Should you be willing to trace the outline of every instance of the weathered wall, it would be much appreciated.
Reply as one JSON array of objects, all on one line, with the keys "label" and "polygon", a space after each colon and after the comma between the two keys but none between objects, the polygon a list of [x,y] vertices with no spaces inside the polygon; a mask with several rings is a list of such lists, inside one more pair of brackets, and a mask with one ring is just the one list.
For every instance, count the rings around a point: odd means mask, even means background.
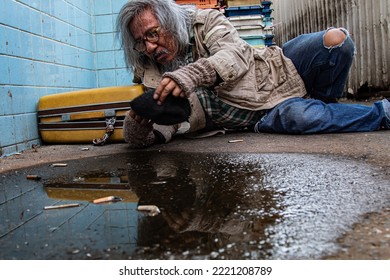
[{"label": "weathered wall", "polygon": [[355,94],[360,88],[364,87],[389,90],[390,86],[390,38],[389,34],[390,24],[390,0],[337,0],[277,0],[273,2],[274,13],[273,11],[276,38],[275,36],[275,40],[279,45],[296,36],[302,33],[313,32],[325,29],[332,26],[338,27],[339,26],[346,27],[350,32],[356,44],[357,50],[357,54],[351,70],[350,76],[347,87],[350,93]]}]

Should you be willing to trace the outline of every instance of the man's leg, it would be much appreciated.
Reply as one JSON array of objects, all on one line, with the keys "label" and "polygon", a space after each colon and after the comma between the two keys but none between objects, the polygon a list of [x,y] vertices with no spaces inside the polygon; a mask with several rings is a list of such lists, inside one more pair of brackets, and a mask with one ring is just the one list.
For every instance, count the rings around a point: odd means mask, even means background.
[{"label": "man's leg", "polygon": [[355,52],[355,47],[354,43],[350,37],[348,31],[342,28],[332,28],[325,31],[301,35],[287,42],[283,47],[283,51],[286,56],[292,60],[304,82],[308,93],[313,98],[319,99],[325,102],[331,102],[338,98],[342,97],[349,72]]},{"label": "man's leg", "polygon": [[270,111],[255,125],[255,132],[271,132],[291,134],[304,134],[323,133],[346,132],[365,132],[378,130],[382,128],[386,129],[390,129],[390,102],[386,99],[376,102],[371,106],[366,106],[362,105],[333,103],[327,104],[319,100],[298,98],[292,98],[283,102]]}]

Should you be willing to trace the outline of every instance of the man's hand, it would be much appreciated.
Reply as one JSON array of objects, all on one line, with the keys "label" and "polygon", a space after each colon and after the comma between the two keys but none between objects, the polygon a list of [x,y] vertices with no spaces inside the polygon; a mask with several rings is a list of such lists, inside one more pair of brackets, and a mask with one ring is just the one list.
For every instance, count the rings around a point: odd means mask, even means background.
[{"label": "man's hand", "polygon": [[148,147],[152,145],[156,142],[156,138],[153,132],[153,122],[144,119],[139,116],[137,116],[135,112],[130,110],[126,112],[123,127],[123,132],[124,140],[128,143],[130,148],[143,148]]},{"label": "man's hand", "polygon": [[153,97],[157,102],[160,106],[163,103],[168,95],[171,94],[175,97],[182,97],[182,98],[186,97],[186,96],[182,89],[174,80],[169,77],[164,77],[155,91]]},{"label": "man's hand", "polygon": [[126,113],[138,123],[142,126],[146,126],[151,124],[151,121],[143,118],[135,113],[133,110],[131,110]]}]

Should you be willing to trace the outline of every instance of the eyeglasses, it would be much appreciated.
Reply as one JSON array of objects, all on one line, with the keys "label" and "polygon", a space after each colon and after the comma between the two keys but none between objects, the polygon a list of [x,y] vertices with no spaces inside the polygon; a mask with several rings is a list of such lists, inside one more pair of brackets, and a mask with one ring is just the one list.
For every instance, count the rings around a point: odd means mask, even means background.
[{"label": "eyeglasses", "polygon": [[146,51],[146,48],[145,41],[147,41],[151,43],[155,43],[159,41],[159,33],[161,29],[162,28],[159,27],[155,28],[146,32],[142,39],[136,41],[133,48],[135,50],[142,53]]}]

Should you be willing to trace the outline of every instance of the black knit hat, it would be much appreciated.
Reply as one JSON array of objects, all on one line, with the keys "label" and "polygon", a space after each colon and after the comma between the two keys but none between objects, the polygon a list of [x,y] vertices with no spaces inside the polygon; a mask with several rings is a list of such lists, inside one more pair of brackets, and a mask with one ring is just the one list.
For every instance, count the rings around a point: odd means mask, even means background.
[{"label": "black knit hat", "polygon": [[188,98],[175,97],[170,94],[161,105],[158,105],[156,100],[153,99],[154,89],[149,89],[144,93],[130,102],[131,109],[138,115],[145,119],[149,119],[155,123],[161,125],[170,125],[177,124],[182,122],[187,121],[191,113],[191,107]]}]

